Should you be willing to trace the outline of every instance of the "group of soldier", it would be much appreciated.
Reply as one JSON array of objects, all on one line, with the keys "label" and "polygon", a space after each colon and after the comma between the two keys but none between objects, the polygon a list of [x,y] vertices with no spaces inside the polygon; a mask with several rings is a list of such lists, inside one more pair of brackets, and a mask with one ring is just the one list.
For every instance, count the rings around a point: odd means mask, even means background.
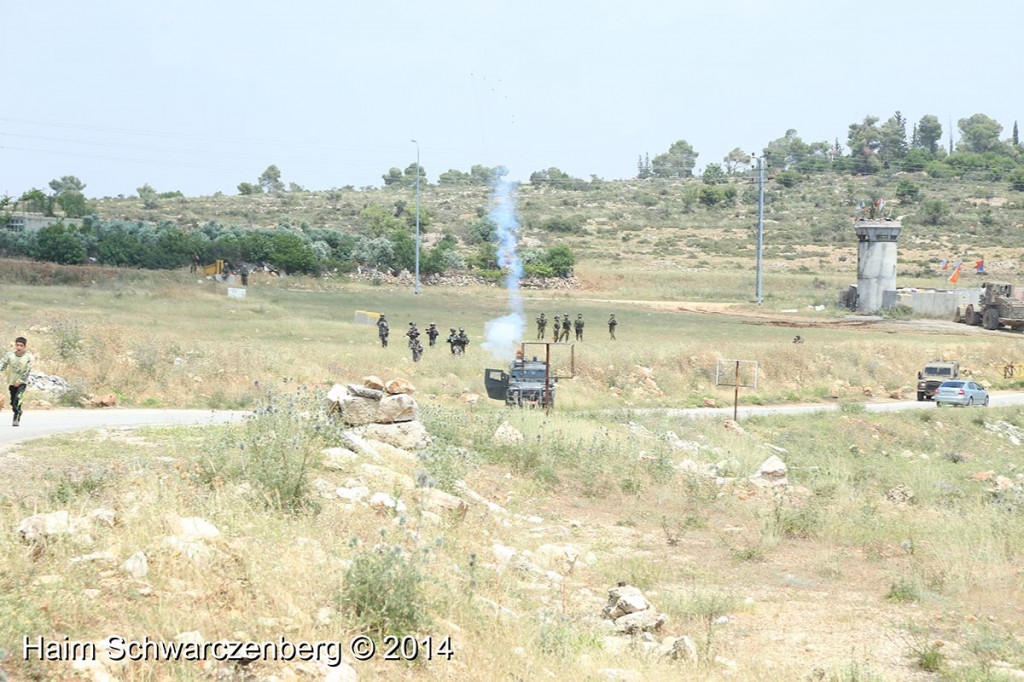
[{"label": "group of soldier", "polygon": [[[460,327],[457,332],[452,326],[446,341],[449,345],[452,355],[464,355],[466,348],[470,342],[464,328]],[[419,338],[421,334],[415,322],[409,321],[409,329],[405,332],[412,355],[413,362],[417,362],[421,359],[424,348]],[[390,330],[385,314],[381,314],[377,322],[378,334],[382,347],[387,347]],[[434,348],[437,339],[441,333],[434,322],[431,322],[426,330],[429,346]]]},{"label": "group of soldier", "polygon": [[[552,340],[556,342],[568,341],[570,329],[574,331],[576,341],[583,341],[585,322],[582,314],[577,314],[575,320],[570,319],[570,314],[566,313],[562,316],[555,315],[553,322],[554,332]],[[537,331],[537,340],[544,340],[546,336],[546,330],[548,322],[544,312],[536,319]],[[610,338],[615,341],[615,330],[618,324],[613,313],[611,314],[608,323]]]}]

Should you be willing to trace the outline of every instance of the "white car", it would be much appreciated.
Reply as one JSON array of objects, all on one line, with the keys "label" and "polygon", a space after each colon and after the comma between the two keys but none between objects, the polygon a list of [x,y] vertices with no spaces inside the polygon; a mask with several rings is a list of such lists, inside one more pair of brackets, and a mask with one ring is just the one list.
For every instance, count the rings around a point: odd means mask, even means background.
[{"label": "white car", "polygon": [[972,381],[962,380],[950,380],[942,383],[938,388],[934,396],[934,403],[940,408],[943,404],[965,406],[989,406],[989,394],[984,388]]}]

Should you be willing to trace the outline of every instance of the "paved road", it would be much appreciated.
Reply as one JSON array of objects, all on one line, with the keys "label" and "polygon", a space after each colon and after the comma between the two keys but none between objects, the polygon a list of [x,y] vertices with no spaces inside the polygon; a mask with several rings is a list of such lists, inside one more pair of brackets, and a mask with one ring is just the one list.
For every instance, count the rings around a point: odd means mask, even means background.
[{"label": "paved road", "polygon": [[[737,418],[742,419],[752,416],[762,416],[778,414],[800,414],[838,411],[839,405],[834,403],[822,404],[760,406],[739,406]],[[913,409],[936,409],[936,405],[930,401],[905,400],[873,403],[863,403],[867,412],[889,412]],[[733,418],[733,407],[726,408],[701,408],[669,409],[665,412],[671,416]],[[990,407],[1000,407],[1016,405],[1024,405],[1024,393],[1016,392],[991,392]]]},{"label": "paved road", "polygon": [[[131,409],[109,409],[85,410],[70,409],[37,411],[27,410],[19,427],[12,427],[7,420],[11,412],[0,412],[0,447],[23,440],[100,428],[128,428],[163,425],[207,425],[237,422],[250,413],[243,411]],[[748,417],[781,414],[790,415],[837,411],[839,406],[832,404],[817,404],[762,406],[746,406],[738,408],[738,416],[741,420]],[[863,404],[867,412],[887,412],[911,409],[936,409],[934,403],[927,401],[906,400]],[[732,418],[733,408],[692,408],[663,410],[670,416],[701,418],[713,417]],[[991,408],[1024,404],[1024,392],[993,392],[991,396]]]},{"label": "paved road", "polygon": [[243,411],[131,409],[108,409],[83,410],[77,409],[26,411],[18,428],[10,425],[11,411],[3,411],[0,423],[0,446],[23,440],[99,428],[130,428],[159,425],[209,425],[240,421],[248,413]]}]

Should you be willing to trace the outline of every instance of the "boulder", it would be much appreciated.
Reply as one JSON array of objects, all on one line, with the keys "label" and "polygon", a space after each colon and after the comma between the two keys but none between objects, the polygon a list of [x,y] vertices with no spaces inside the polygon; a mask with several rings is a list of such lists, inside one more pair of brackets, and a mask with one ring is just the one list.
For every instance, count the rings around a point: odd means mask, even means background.
[{"label": "boulder", "polygon": [[492,443],[501,446],[511,446],[519,444],[523,442],[524,438],[523,434],[514,427],[508,421],[504,421],[498,428],[492,437]]},{"label": "boulder", "polygon": [[768,487],[779,486],[788,484],[787,473],[787,466],[778,456],[773,455],[763,462],[758,472],[749,478],[750,482],[760,487]]},{"label": "boulder", "polygon": [[456,496],[435,488],[422,488],[417,491],[417,496],[422,509],[427,512],[435,513],[441,516],[447,516],[461,519],[465,517],[468,507],[465,501]]},{"label": "boulder", "polygon": [[383,391],[385,390],[385,384],[379,377],[372,375],[363,378],[363,386],[367,388]]},{"label": "boulder", "polygon": [[416,390],[412,383],[405,379],[401,378],[395,378],[388,382],[385,387],[386,392],[391,395],[406,394],[406,395],[414,393]]},{"label": "boulder", "polygon": [[359,429],[360,434],[366,438],[385,443],[407,451],[421,450],[427,447],[431,441],[430,435],[421,422],[414,420],[388,424],[369,424]]},{"label": "boulder", "polygon": [[117,399],[115,395],[110,393],[100,396],[93,396],[89,398],[89,407],[112,407],[117,405]]},{"label": "boulder", "polygon": [[386,394],[382,390],[370,388],[353,384],[348,384],[346,387],[349,395],[361,397],[379,401]]},{"label": "boulder", "polygon": [[379,416],[381,401],[350,395],[345,395],[337,404],[341,412],[342,420],[349,425],[360,425],[379,421]]},{"label": "boulder", "polygon": [[347,448],[338,446],[325,449],[322,452],[324,458],[323,463],[324,468],[328,469],[343,470],[348,468],[358,460],[359,456],[354,452]]},{"label": "boulder", "polygon": [[667,620],[667,615],[659,612],[652,608],[649,608],[644,610],[631,613],[622,616],[614,621],[614,625],[617,632],[624,634],[637,634],[647,632],[658,632]]},{"label": "boulder", "polygon": [[407,394],[399,393],[386,396],[378,404],[379,409],[376,420],[370,420],[380,423],[410,422],[418,419],[418,407],[415,400]]},{"label": "boulder", "polygon": [[609,590],[609,599],[603,610],[604,617],[615,620],[625,615],[652,608],[639,589],[633,586],[624,584]]}]

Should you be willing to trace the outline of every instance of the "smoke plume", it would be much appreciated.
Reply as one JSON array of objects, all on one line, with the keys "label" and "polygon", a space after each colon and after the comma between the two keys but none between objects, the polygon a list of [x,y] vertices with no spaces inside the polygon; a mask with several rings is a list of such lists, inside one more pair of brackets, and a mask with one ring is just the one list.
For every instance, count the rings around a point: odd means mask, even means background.
[{"label": "smoke plume", "polygon": [[508,296],[509,313],[501,317],[488,321],[485,325],[485,340],[481,347],[487,350],[497,359],[507,361],[513,359],[516,346],[523,339],[525,327],[525,317],[519,289],[519,282],[523,273],[522,264],[517,252],[519,225],[515,215],[515,198],[513,185],[499,177],[496,182],[494,190],[495,205],[488,216],[496,227],[498,265],[506,271],[506,288]]}]

